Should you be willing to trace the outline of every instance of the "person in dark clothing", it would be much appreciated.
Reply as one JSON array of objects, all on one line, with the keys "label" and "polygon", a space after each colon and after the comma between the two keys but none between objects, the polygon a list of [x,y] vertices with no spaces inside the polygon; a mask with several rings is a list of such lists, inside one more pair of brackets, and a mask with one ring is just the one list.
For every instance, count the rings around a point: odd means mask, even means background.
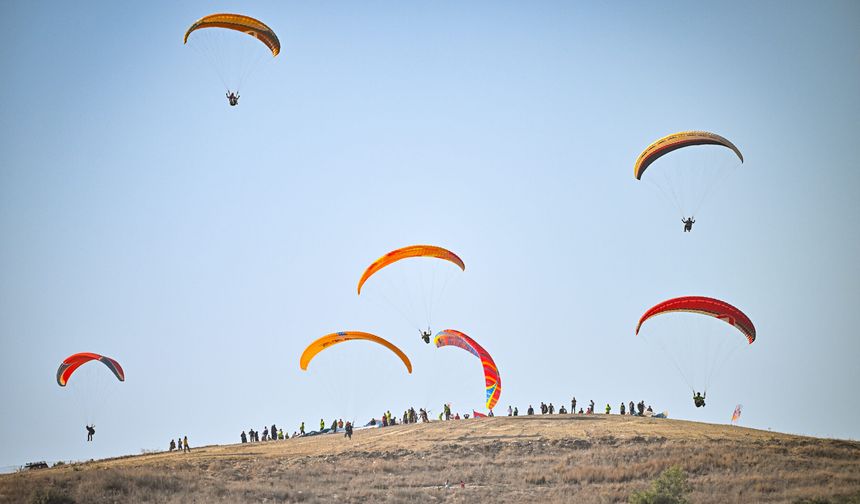
[{"label": "person in dark clothing", "polygon": [[644,400],[643,400],[639,402],[637,406],[639,416],[644,416],[645,406]]},{"label": "person in dark clothing", "polygon": [[635,410],[633,401],[630,401],[629,404],[629,415],[633,416],[634,414],[635,416]]},{"label": "person in dark clothing", "polygon": [[546,414],[548,410],[548,408],[546,404],[542,402],[541,401],[540,411],[541,409],[541,414]]},{"label": "person in dark clothing", "polygon": [[241,443],[247,443],[247,436],[245,432],[246,431],[242,431],[241,436],[240,434]]},{"label": "person in dark clothing", "polygon": [[88,425],[86,425],[87,435],[87,441],[89,442],[93,440],[93,437],[95,433],[95,425],[93,424],[92,426]]},{"label": "person in dark clothing", "polygon": [[705,405],[705,396],[698,392],[695,392],[693,397],[694,403],[697,408],[706,406]]},{"label": "person in dark clothing", "polygon": [[513,416],[518,416],[518,408],[516,407],[514,407],[513,412]]},{"label": "person in dark clothing", "polygon": [[345,437],[347,437],[351,439],[353,432],[353,428],[352,423],[348,421],[345,425]]},{"label": "person in dark clothing", "polygon": [[558,413],[561,414],[567,414],[567,410],[566,410],[564,405],[562,404],[560,408]]},{"label": "person in dark clothing", "polygon": [[527,415],[534,415],[534,409],[530,404],[527,410]]},{"label": "person in dark clothing", "polygon": [[272,424],[270,431],[270,436],[272,440],[277,440],[277,429],[275,424]]},{"label": "person in dark clothing", "polygon": [[176,444],[174,439],[173,441],[172,437],[169,446],[169,451],[171,452],[175,450],[176,448]]},{"label": "person in dark clothing", "polygon": [[226,94],[230,106],[236,106],[240,97],[240,96],[237,91],[236,93],[228,91]]},{"label": "person in dark clothing", "polygon": [[555,409],[552,403],[550,403],[547,408],[548,414],[553,414]]},{"label": "person in dark clothing", "polygon": [[695,221],[693,217],[691,217],[686,219],[682,219],[682,223],[684,224],[684,232],[691,232],[692,226],[696,221]]},{"label": "person in dark clothing", "polygon": [[188,442],[187,436],[184,436],[183,441],[183,452],[189,452],[192,450],[191,449]]},{"label": "person in dark clothing", "polygon": [[576,406],[577,402],[575,396],[574,396],[571,401],[571,413],[575,413],[576,411]]},{"label": "person in dark clothing", "polygon": [[594,406],[595,404],[593,400],[590,400],[588,410],[587,409],[588,414],[594,414]]},{"label": "person in dark clothing", "polygon": [[624,402],[621,402],[620,407],[619,414],[623,416],[624,415],[626,414],[625,410],[625,406]]},{"label": "person in dark clothing", "polygon": [[427,331],[419,331],[421,334],[421,339],[426,343],[424,344],[429,344],[432,333],[429,327],[428,327]]}]

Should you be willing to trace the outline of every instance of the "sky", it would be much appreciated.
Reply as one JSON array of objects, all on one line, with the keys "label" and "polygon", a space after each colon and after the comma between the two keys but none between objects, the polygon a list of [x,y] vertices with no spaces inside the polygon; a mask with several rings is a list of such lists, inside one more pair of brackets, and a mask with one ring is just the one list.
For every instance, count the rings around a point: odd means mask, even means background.
[{"label": "sky", "polygon": [[[448,247],[464,259],[466,270],[442,271],[453,279],[433,315],[433,331],[454,327],[472,336],[495,357],[504,386],[496,413],[546,402],[612,403],[644,400],[674,418],[727,424],[736,404],[744,404],[741,426],[807,435],[859,439],[860,402],[852,400],[860,375],[856,329],[860,323],[860,184],[855,147],[860,127],[860,7],[857,2],[476,2],[86,2],[11,2],[0,20],[0,62],[4,84],[0,127],[0,467],[36,460],[82,460],[166,448],[171,438],[187,435],[192,446],[237,442],[241,431],[275,423],[289,432],[339,417],[363,422],[385,410],[429,407],[435,417],[444,401],[461,413],[482,410],[484,394],[480,364],[464,351],[426,346],[402,316],[370,295],[387,284],[370,280],[359,297],[354,288],[365,267],[389,250],[419,242]],[[759,338],[722,365],[703,409],[693,407],[689,389],[662,350],[632,333],[640,314],[659,301],[684,294],[722,298],[749,314]],[[717,132],[736,144],[746,159],[709,196],[691,233],[683,233],[677,213],[654,188],[632,176],[633,162],[646,145],[665,134],[693,129]],[[279,35],[283,52],[276,58],[264,57],[241,89],[240,105],[229,108],[219,76],[201,53],[181,43],[191,22],[213,12],[240,12],[262,19]],[[56,385],[56,369],[66,356],[83,350],[111,356],[123,364],[126,382],[106,381],[94,363],[87,370],[102,389]],[[413,374],[381,346],[347,342],[320,355],[304,373],[297,358],[310,341],[340,329],[369,331],[390,340],[412,358]],[[85,442],[86,421],[98,425],[94,443]],[[674,331],[669,315],[650,332]],[[80,401],[97,403],[85,415]]]}]

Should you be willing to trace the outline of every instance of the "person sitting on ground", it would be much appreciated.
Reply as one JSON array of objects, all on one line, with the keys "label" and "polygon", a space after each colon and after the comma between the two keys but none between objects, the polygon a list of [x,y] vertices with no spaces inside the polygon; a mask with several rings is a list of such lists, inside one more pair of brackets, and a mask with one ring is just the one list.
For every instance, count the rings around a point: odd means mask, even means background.
[{"label": "person sitting on ground", "polygon": [[682,223],[684,224],[684,232],[691,232],[692,225],[696,222],[693,217],[691,217],[686,219],[682,219]]},{"label": "person sitting on ground", "polygon": [[490,409],[488,413],[488,417],[494,417],[494,414],[492,409]]},{"label": "person sitting on ground", "polygon": [[561,414],[567,414],[567,411],[564,405],[562,405],[559,410],[558,413]]},{"label": "person sitting on ground", "polygon": [[339,419],[338,422],[338,428],[342,428],[344,427],[344,423],[342,419]]},{"label": "person sitting on ground", "polygon": [[694,403],[697,408],[706,406],[705,405],[705,396],[698,392],[695,392],[693,397],[694,401]]},{"label": "person sitting on ground", "polygon": [[87,424],[85,427],[86,427],[87,435],[87,441],[89,442],[93,440],[93,437],[95,433],[95,426],[94,424],[91,426]]},{"label": "person sitting on ground", "polygon": [[237,91],[235,94],[234,92],[228,91],[226,94],[230,106],[236,106],[240,97],[240,96]]},{"label": "person sitting on ground", "polygon": [[457,412],[454,417],[454,420],[460,420],[461,418],[458,412]]}]

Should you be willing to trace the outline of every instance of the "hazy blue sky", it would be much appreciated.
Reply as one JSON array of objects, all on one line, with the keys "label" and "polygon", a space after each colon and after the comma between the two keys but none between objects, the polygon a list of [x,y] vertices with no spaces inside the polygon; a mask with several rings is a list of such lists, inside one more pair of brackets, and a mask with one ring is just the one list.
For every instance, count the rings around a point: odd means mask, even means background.
[{"label": "hazy blue sky", "polygon": [[[383,411],[451,402],[460,413],[483,406],[481,367],[467,353],[425,346],[397,314],[354,293],[365,266],[390,249],[415,243],[441,244],[459,253],[468,267],[450,288],[433,325],[459,328],[485,345],[503,372],[502,406],[594,400],[600,405],[642,399],[676,418],[727,423],[735,404],[744,403],[743,425],[811,435],[858,438],[860,326],[860,179],[856,150],[860,120],[860,2],[431,2],[33,2],[9,2],[0,21],[0,61],[4,83],[0,124],[0,465],[115,455],[166,447],[171,437],[188,434],[192,445],[235,442],[241,430],[276,423],[292,432],[300,423],[351,415],[362,421]],[[640,313],[663,299],[688,293],[721,297],[746,311],[757,325],[759,341],[735,355],[712,388],[707,408],[695,410],[688,389],[662,354],[632,334]],[[714,131],[734,140],[747,160],[706,203],[692,234],[682,233],[677,215],[655,191],[632,177],[632,163],[648,142],[686,128]],[[228,107],[219,80],[197,52],[181,44],[184,31],[196,18],[216,11],[239,11],[265,20],[280,36],[283,53],[250,78],[237,108]],[[84,420],[69,390],[56,386],[55,371],[64,356],[90,350],[118,358],[128,375],[99,410],[95,443],[85,444]],[[296,363],[303,347],[316,337],[345,328],[374,332],[398,344],[414,360],[413,376],[381,349],[357,343],[303,373]]]}]

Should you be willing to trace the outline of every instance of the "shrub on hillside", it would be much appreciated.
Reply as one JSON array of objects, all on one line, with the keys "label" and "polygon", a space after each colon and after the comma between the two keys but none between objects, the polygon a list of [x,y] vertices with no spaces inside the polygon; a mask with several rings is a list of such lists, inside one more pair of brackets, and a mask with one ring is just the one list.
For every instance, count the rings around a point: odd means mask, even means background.
[{"label": "shrub on hillside", "polygon": [[629,502],[632,504],[688,504],[687,494],[691,493],[692,487],[688,482],[686,473],[678,466],[673,466],[662,472],[658,478],[653,481],[650,489],[635,492],[629,496]]},{"label": "shrub on hillside", "polygon": [[75,500],[67,495],[63,492],[53,487],[48,487],[46,488],[41,488],[35,491],[31,496],[29,500],[29,504],[75,504]]}]

